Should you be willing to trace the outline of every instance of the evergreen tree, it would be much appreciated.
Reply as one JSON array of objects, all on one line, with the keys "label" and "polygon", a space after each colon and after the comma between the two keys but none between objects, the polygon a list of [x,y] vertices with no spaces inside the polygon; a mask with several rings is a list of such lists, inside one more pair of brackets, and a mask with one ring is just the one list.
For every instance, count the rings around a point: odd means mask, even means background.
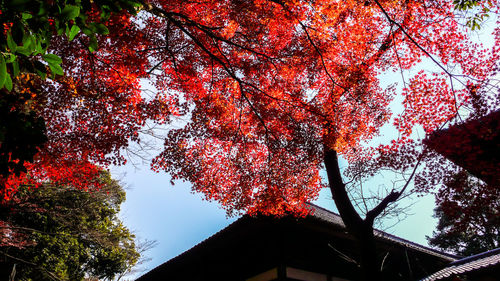
[{"label": "evergreen tree", "polygon": [[45,184],[35,189],[23,188],[18,191],[13,199],[1,206],[1,215],[3,239],[0,244],[0,266],[2,278],[11,274],[15,263],[15,280],[82,280],[86,278],[111,279],[116,275],[128,271],[137,261],[139,257],[133,236],[117,217],[121,204],[125,199],[125,193],[120,185],[106,172],[102,172],[98,180],[103,186],[99,189],[80,190],[70,186],[57,186]]}]

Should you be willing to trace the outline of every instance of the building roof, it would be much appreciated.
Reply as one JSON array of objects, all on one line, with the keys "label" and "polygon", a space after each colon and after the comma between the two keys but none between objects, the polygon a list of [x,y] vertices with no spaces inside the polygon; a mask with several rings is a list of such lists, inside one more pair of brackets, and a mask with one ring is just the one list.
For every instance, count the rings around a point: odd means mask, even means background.
[{"label": "building roof", "polygon": [[469,120],[461,124],[454,125],[447,129],[435,131],[423,141],[424,143],[437,152],[468,171],[475,176],[492,185],[500,185],[500,167],[497,160],[500,159],[500,110],[498,110],[480,118]]},{"label": "building roof", "polygon": [[[351,237],[346,233],[344,225],[339,215],[318,206],[311,204],[312,214],[304,218],[285,217],[281,218],[267,217],[255,217],[243,216],[225,228],[183,253],[159,266],[139,278],[138,281],[159,280],[168,276],[170,280],[187,280],[186,275],[194,274],[189,268],[197,268],[206,275],[199,280],[205,280],[209,274],[219,274],[218,280],[241,280],[223,277],[232,274],[251,276],[272,267],[275,259],[285,259],[287,264],[298,268],[313,267],[319,272],[332,268],[332,264],[339,263],[334,269],[342,271],[340,276],[348,277],[350,270],[355,270],[355,264],[340,260],[341,256],[355,248]],[[421,278],[456,260],[457,256],[441,252],[375,229],[375,235],[380,247],[386,251],[391,251],[391,264],[386,263],[388,270],[392,266],[405,267],[407,263],[404,252],[407,248],[412,262],[419,265],[412,270]],[[189,280],[198,280],[198,276],[189,276]],[[248,266],[256,268],[250,270]],[[404,265],[395,265],[399,263]]]},{"label": "building roof", "polygon": [[421,281],[427,281],[442,280],[452,276],[464,274],[468,274],[476,272],[485,269],[491,269],[495,267],[498,273],[500,269],[500,248],[492,250],[458,260],[450,264],[443,269],[429,276]]},{"label": "building roof", "polygon": [[[396,236],[385,232],[380,230],[375,229],[374,231],[375,237],[391,242],[396,243],[405,247],[409,248],[432,255],[439,257],[445,260],[452,261],[457,260],[460,256],[444,252],[427,247],[419,244]],[[325,221],[345,228],[345,226],[340,216],[339,215],[328,210],[313,204],[309,204],[313,208],[313,212],[312,216]]]}]

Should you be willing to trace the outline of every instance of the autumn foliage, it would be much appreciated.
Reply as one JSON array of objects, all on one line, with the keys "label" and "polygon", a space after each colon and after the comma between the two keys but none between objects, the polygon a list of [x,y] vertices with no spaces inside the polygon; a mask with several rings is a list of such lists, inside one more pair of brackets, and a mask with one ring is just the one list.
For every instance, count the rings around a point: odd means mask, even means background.
[{"label": "autumn foliage", "polygon": [[[280,213],[289,209],[301,209],[303,202],[314,199],[323,185],[319,173],[323,166],[324,149],[334,149],[350,162],[359,161],[385,151],[394,151],[402,147],[416,128],[421,127],[428,133],[456,116],[458,109],[470,104],[472,87],[482,87],[495,72],[498,54],[496,42],[491,51],[472,41],[450,1],[321,1],[310,3],[298,1],[220,1],[186,2],[157,0],[143,3],[137,17],[124,10],[113,13],[103,21],[110,34],[97,35],[98,51],[88,50],[93,37],[83,32],[76,33],[70,42],[65,34],[58,35],[55,29],[47,52],[61,57],[64,73],[45,80],[27,70],[13,79],[13,90],[2,95],[15,95],[19,102],[11,106],[12,110],[33,112],[45,122],[47,140],[33,160],[25,165],[29,172],[4,176],[2,192],[5,197],[18,185],[48,180],[72,181],[76,185],[85,186],[85,180],[98,171],[93,166],[125,163],[122,151],[131,142],[139,142],[141,129],[147,121],[169,123],[173,117],[185,117],[188,121],[185,127],[171,130],[165,138],[165,149],[152,161],[153,169],[169,171],[176,179],[185,179],[193,183],[193,189],[222,204],[229,211]],[[392,143],[372,151],[365,150],[363,145],[378,134],[380,127],[392,121],[401,134]],[[403,73],[405,84],[397,86],[381,83],[382,73]],[[85,12],[87,22],[101,22],[102,7],[95,5]],[[393,117],[388,106],[397,95],[403,98],[404,112]],[[141,94],[140,79],[149,79],[155,94],[149,97]],[[437,64],[437,73],[420,70],[422,60]]]},{"label": "autumn foliage", "polygon": [[[179,112],[186,112],[190,119],[185,128],[170,131],[165,142],[165,149],[153,162],[153,168],[166,170],[177,178],[189,180],[195,190],[206,194],[207,198],[217,200],[230,211],[280,213],[288,209],[300,209],[303,202],[315,198],[322,185],[319,172],[323,167],[324,150],[334,149],[350,162],[357,162],[379,155],[397,155],[407,144],[413,131],[422,126],[426,133],[435,130],[456,116],[458,109],[470,105],[472,87],[481,87],[494,72],[498,54],[495,49],[489,50],[472,41],[454,12],[453,3],[445,1],[375,2],[346,1],[340,2],[320,1],[307,5],[299,1],[235,1],[214,3],[209,2],[180,5],[157,1],[150,10],[156,16],[150,26],[154,32],[162,29],[164,36],[156,39],[156,45],[166,46],[152,56],[162,63],[154,84],[170,99],[181,104]],[[400,135],[393,142],[375,149],[365,149],[363,145],[377,135],[381,126],[390,122],[391,115],[389,104],[397,95],[403,98],[404,111],[392,120]],[[404,87],[394,87],[381,83],[381,73],[403,73]],[[436,73],[420,70],[422,59],[436,65]],[[420,150],[416,150],[403,168],[413,167]],[[390,165],[398,165],[399,159],[392,157]]]}]

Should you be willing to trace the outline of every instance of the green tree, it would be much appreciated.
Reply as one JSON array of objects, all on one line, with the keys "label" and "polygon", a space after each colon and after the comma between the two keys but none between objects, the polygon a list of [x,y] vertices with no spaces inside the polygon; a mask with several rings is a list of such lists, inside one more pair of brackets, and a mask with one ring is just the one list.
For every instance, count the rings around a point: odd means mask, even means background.
[{"label": "green tree", "polygon": [[0,231],[3,235],[0,251],[0,261],[1,275],[5,277],[12,273],[15,264],[15,280],[82,280],[86,278],[111,279],[129,270],[138,261],[139,255],[133,236],[117,217],[121,204],[125,199],[125,193],[122,188],[107,172],[103,172],[98,180],[104,185],[98,190],[80,190],[67,186],[63,187],[45,184],[35,189],[21,188],[12,200],[2,206],[0,221],[4,221]]}]

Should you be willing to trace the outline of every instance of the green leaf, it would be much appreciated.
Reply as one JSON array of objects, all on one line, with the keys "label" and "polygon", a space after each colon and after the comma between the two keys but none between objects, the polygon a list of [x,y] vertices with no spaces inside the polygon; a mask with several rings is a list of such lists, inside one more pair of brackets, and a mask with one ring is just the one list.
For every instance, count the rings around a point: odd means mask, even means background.
[{"label": "green leaf", "polygon": [[8,58],[7,58],[6,62],[9,63],[11,63],[15,61],[16,57],[17,56],[11,53],[7,53]]},{"label": "green leaf", "polygon": [[62,59],[58,56],[54,54],[46,54],[42,56],[44,57],[43,58],[47,63],[51,64],[58,65],[62,63]]},{"label": "green leaf", "polygon": [[19,45],[16,50],[17,52],[27,56],[30,56],[33,52],[35,48],[34,44],[33,44],[36,39],[35,38],[33,35],[27,35],[22,39],[23,44],[20,48]]},{"label": "green leaf", "polygon": [[57,28],[57,34],[60,35],[64,34],[65,32],[65,26],[64,24],[58,27],[60,28]]},{"label": "green leaf", "polygon": [[0,89],[3,88],[4,85],[7,78],[5,77],[8,75],[6,65],[5,59],[4,59],[3,55],[0,55]]},{"label": "green leaf", "polygon": [[47,73],[43,71],[41,71],[38,69],[36,69],[36,73],[39,75],[42,80],[45,80],[46,79]]},{"label": "green leaf", "polygon": [[24,20],[31,19],[33,16],[29,13],[22,13],[22,19]]},{"label": "green leaf", "polygon": [[19,65],[18,61],[13,61],[12,64],[12,71],[13,77],[17,77],[20,71],[19,69]]},{"label": "green leaf", "polygon": [[47,9],[45,5],[40,5],[40,6],[38,10],[37,16],[42,16],[47,15]]},{"label": "green leaf", "polygon": [[90,37],[92,36],[94,32],[90,29],[87,27],[83,27],[82,30],[82,32],[86,35]]},{"label": "green leaf", "polygon": [[73,40],[80,30],[80,29],[77,25],[73,25],[70,30],[68,35],[68,39],[71,41]]},{"label": "green leaf", "polygon": [[57,75],[64,75],[64,72],[61,66],[59,65],[53,64],[49,64],[49,67],[53,75],[54,78]]},{"label": "green leaf", "polygon": [[89,50],[92,52],[96,51],[98,48],[97,40],[95,36],[91,36],[89,44]]},{"label": "green leaf", "polygon": [[137,1],[133,0],[132,1],[128,0],[130,1],[125,1],[125,3],[123,5],[124,8],[130,13],[134,15],[135,15],[142,5],[142,4]]},{"label": "green leaf", "polygon": [[32,53],[30,49],[31,48],[29,48],[25,46],[20,46],[22,47],[18,47],[16,51],[18,51],[16,52],[25,56],[30,56]]},{"label": "green leaf", "polygon": [[45,53],[45,51],[41,44],[42,43],[41,40],[36,40],[35,49],[36,53],[40,53],[41,54]]},{"label": "green leaf", "polygon": [[138,1],[134,0],[129,0],[126,2],[130,3],[128,4],[136,8],[139,8],[143,6],[143,4]]},{"label": "green leaf", "polygon": [[96,31],[98,34],[105,35],[109,34],[109,30],[108,29],[104,24],[100,23],[95,23],[94,26],[95,24]]},{"label": "green leaf", "polygon": [[72,5],[66,5],[62,11],[61,12],[61,16],[65,19],[75,19],[80,13],[80,7]]},{"label": "green leaf", "polygon": [[100,8],[102,9],[101,14],[101,20],[103,21],[107,21],[109,18],[111,14],[108,7],[104,7],[108,5],[104,5]]},{"label": "green leaf", "polygon": [[17,45],[14,41],[10,32],[7,35],[7,45],[11,52],[14,53],[15,53],[17,46]]},{"label": "green leaf", "polygon": [[11,78],[9,74],[7,73],[5,81],[5,88],[9,91],[11,91],[13,87],[12,79]]}]

